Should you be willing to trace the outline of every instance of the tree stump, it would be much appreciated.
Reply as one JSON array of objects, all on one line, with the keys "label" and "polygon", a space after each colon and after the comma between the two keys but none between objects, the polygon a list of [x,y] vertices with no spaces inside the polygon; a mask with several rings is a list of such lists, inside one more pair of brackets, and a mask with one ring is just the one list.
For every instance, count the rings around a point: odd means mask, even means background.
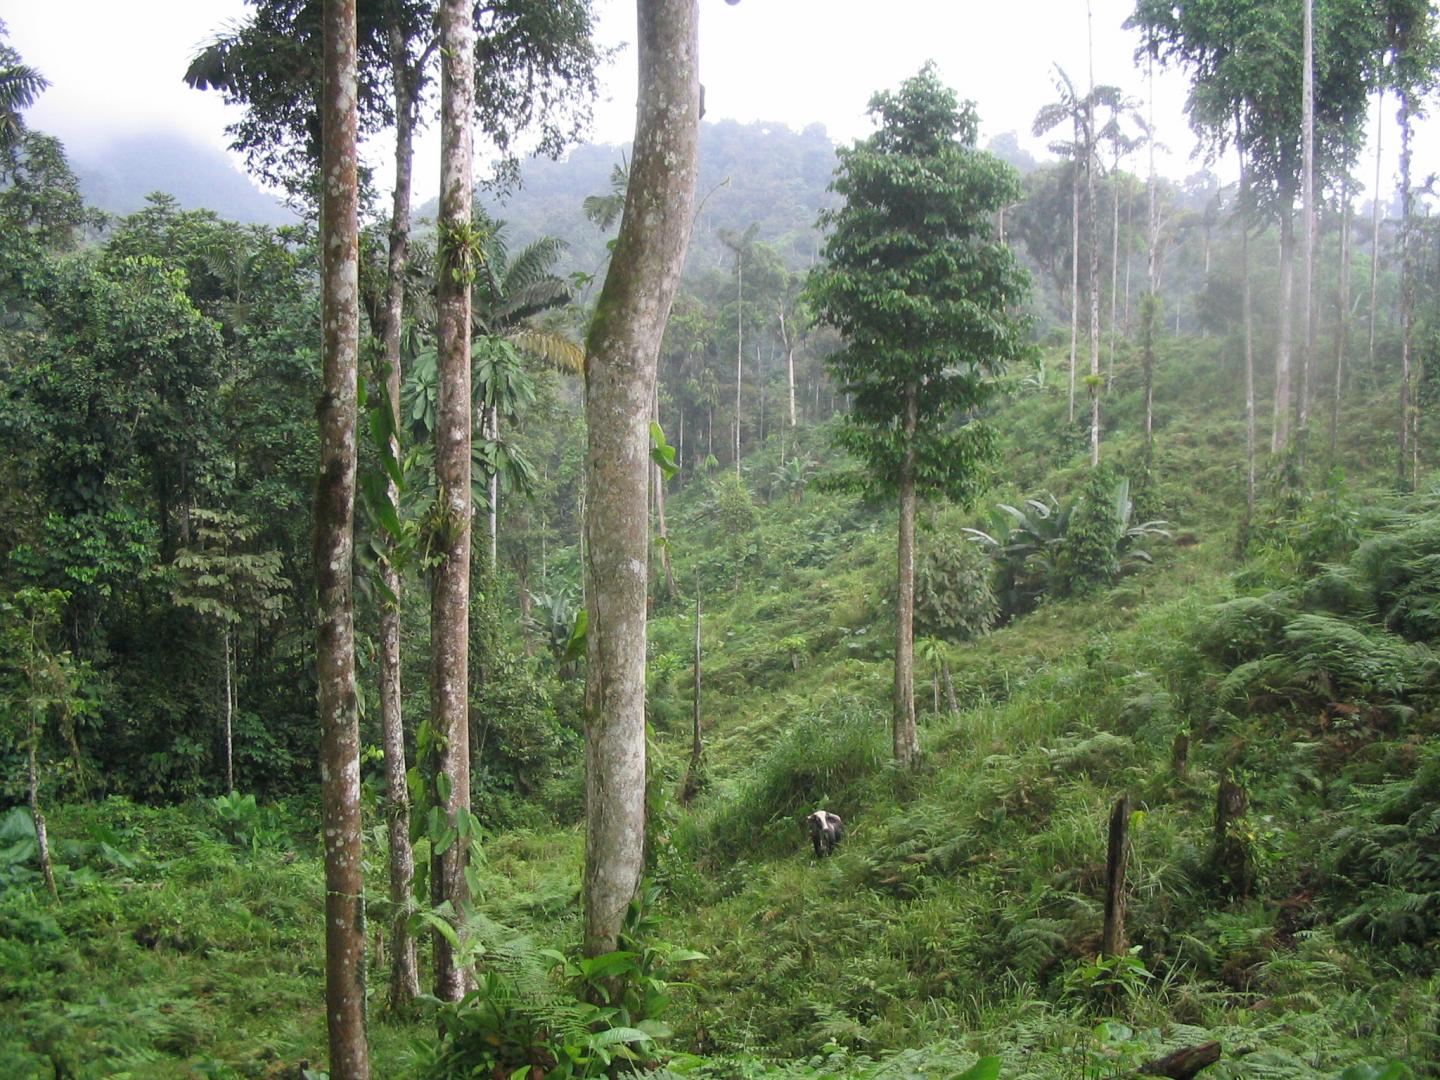
[{"label": "tree stump", "polygon": [[1127,793],[1117,801],[1110,816],[1106,870],[1106,887],[1104,907],[1104,922],[1101,951],[1104,956],[1119,956],[1125,952],[1124,922],[1126,905],[1125,879],[1129,848],[1128,830],[1131,813],[1131,800]]}]

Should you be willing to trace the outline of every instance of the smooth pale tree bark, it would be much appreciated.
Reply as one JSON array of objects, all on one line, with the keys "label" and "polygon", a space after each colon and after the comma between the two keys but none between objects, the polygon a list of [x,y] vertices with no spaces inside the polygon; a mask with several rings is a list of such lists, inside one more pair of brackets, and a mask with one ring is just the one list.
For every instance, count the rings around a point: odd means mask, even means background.
[{"label": "smooth pale tree bark", "polygon": [[233,685],[233,650],[232,633],[227,624],[222,636],[222,645],[224,656],[224,714],[223,718],[226,779],[226,792],[232,792],[236,790],[234,775],[233,754],[233,716],[235,703]]},{"label": "smooth pale tree bark", "polygon": [[1093,85],[1087,107],[1087,126],[1089,130],[1086,152],[1087,198],[1089,222],[1088,284],[1090,313],[1089,348],[1089,373],[1091,466],[1098,466],[1100,457],[1100,393],[1101,389],[1100,366],[1099,231],[1095,167]]},{"label": "smooth pale tree bark", "polygon": [[1316,346],[1316,323],[1314,311],[1316,232],[1314,131],[1314,71],[1313,0],[1304,0],[1303,17],[1302,142],[1303,264],[1302,312],[1304,337],[1297,406],[1296,441],[1302,464],[1306,450],[1312,385],[1313,358]]},{"label": "smooth pale tree bark", "polygon": [[356,10],[354,0],[325,0],[323,11],[323,51],[321,216],[322,344],[323,389],[319,406],[320,454],[315,513],[314,552],[317,598],[317,666],[326,894],[325,911],[327,1012],[331,1076],[339,1080],[366,1080],[370,1073],[365,1030],[365,950],[357,694],[354,655],[352,570],[353,554],[353,511],[356,483],[357,366],[359,342]]},{"label": "smooth pale tree bark", "polygon": [[[382,741],[385,760],[390,899],[393,911],[390,938],[391,972],[388,1000],[391,1010],[401,1010],[420,993],[415,942],[408,931],[414,864],[410,836],[410,812],[401,693],[401,615],[403,583],[395,561],[394,537],[384,540],[390,557],[381,568],[382,580],[392,599],[383,604],[380,617],[380,664],[379,683]],[[395,100],[396,173],[389,238],[384,346],[386,365],[385,389],[392,417],[400,417],[402,376],[401,347],[408,252],[413,155],[413,129],[417,92],[404,35],[396,19],[390,30],[389,41]],[[387,481],[390,503],[398,506],[400,494],[393,481]],[[392,435],[391,450],[398,460],[400,450],[398,439]]]},{"label": "smooth pale tree bark", "polygon": [[1371,273],[1370,278],[1370,306],[1368,330],[1368,369],[1373,373],[1375,366],[1376,325],[1378,312],[1378,268],[1379,264],[1382,217],[1381,181],[1382,175],[1382,138],[1384,125],[1383,108],[1385,90],[1383,82],[1377,90],[1376,125],[1375,177],[1373,189]]},{"label": "smooth pale tree bark", "polygon": [[1079,260],[1080,212],[1081,192],[1078,156],[1081,143],[1080,121],[1077,115],[1074,127],[1075,135],[1075,146],[1072,164],[1075,171],[1072,178],[1072,210],[1071,251],[1072,255],[1069,368],[1068,401],[1068,422],[1073,424],[1075,419],[1075,405],[1079,312]]},{"label": "smooth pale tree bark", "polygon": [[1246,405],[1246,436],[1247,472],[1245,532],[1247,536],[1254,519],[1256,498],[1256,404],[1254,370],[1253,302],[1250,263],[1250,204],[1249,175],[1244,150],[1242,122],[1238,108],[1235,115],[1237,156],[1239,165],[1239,209],[1242,233],[1241,244],[1242,308]]},{"label": "smooth pale tree bark", "polygon": [[1401,371],[1399,406],[1397,482],[1402,489],[1413,484],[1416,467],[1412,460],[1411,429],[1414,424],[1412,382],[1412,348],[1414,313],[1414,282],[1412,221],[1414,210],[1414,200],[1411,179],[1413,155],[1413,89],[1401,88],[1399,118],[1401,135],[1400,170],[1402,213],[1400,236],[1401,285],[1400,290],[1401,355]]},{"label": "smooth pale tree bark", "polygon": [[[1099,235],[1096,177],[1096,157],[1095,90],[1093,74],[1093,32],[1086,38],[1090,43],[1090,77],[1085,109],[1085,162],[1089,227],[1089,251],[1088,282],[1090,309],[1090,369],[1089,388],[1090,404],[1091,466],[1098,467],[1100,454],[1100,354]],[[1091,6],[1087,1],[1087,28],[1093,24]]]},{"label": "smooth pale tree bark", "polygon": [[[794,355],[795,351],[794,328],[787,319],[783,299],[778,306],[777,313],[782,345],[786,356],[788,396],[788,429],[795,429],[797,421]],[[782,428],[781,465],[785,462],[786,429]]]},{"label": "smooth pale tree bark", "polygon": [[736,248],[737,301],[737,348],[734,447],[735,468],[738,476],[741,468],[741,423],[743,364],[743,250]]},{"label": "smooth pale tree bark", "polygon": [[[443,808],[451,829],[470,813],[470,767],[468,705],[469,589],[472,524],[471,457],[470,287],[476,253],[464,248],[472,220],[473,27],[469,0],[444,0],[438,9],[441,44],[441,181],[439,233],[437,404],[435,465],[441,523],[437,544],[440,560],[434,575],[431,603],[431,724],[440,743],[436,773],[448,777],[450,789]],[[448,901],[458,919],[469,901],[465,872],[470,844],[459,839],[431,860],[432,901],[436,907]],[[435,997],[457,1002],[466,990],[467,977],[447,940],[437,932],[433,941]]]},{"label": "smooth pale tree bark", "polygon": [[58,892],[50,853],[47,824],[39,801],[39,783],[38,752],[40,737],[39,727],[32,709],[30,715],[27,748],[28,803],[36,838],[38,860],[40,864],[45,885],[53,900],[58,900]]},{"label": "smooth pale tree bark", "polygon": [[899,490],[897,631],[892,723],[893,747],[896,762],[903,768],[913,768],[918,764],[920,753],[914,694],[914,595],[916,504],[916,457],[914,446],[918,422],[917,389],[913,385],[907,389],[903,430],[907,448],[900,463]]},{"label": "smooth pale tree bark", "polygon": [[[667,596],[672,601],[676,599],[678,592],[674,577],[670,556],[665,511],[665,476],[658,464],[652,465],[653,489],[659,552],[666,584]],[[657,377],[654,387],[652,416],[655,423],[660,425],[659,398],[659,386]]]},{"label": "smooth pale tree bark", "polygon": [[1291,400],[1293,337],[1294,278],[1294,250],[1293,187],[1280,201],[1280,280],[1275,372],[1275,397],[1274,401],[1271,452],[1277,454],[1284,452],[1290,444],[1292,404]]},{"label": "smooth pale tree bark", "polygon": [[697,572],[694,617],[692,729],[692,744],[690,757],[681,791],[681,805],[688,804],[698,791],[700,766],[703,753],[703,739],[701,705],[701,667],[702,663],[701,612],[701,601],[699,577]]},{"label": "smooth pale tree bark", "polygon": [[1145,461],[1147,465],[1153,460],[1153,394],[1155,359],[1155,336],[1159,310],[1158,290],[1160,265],[1158,182],[1155,161],[1153,61],[1147,61],[1148,107],[1149,112],[1147,141],[1148,157],[1147,200],[1147,291],[1141,299],[1142,346],[1142,391],[1144,402]]},{"label": "smooth pale tree bark", "polygon": [[1329,436],[1329,449],[1331,460],[1335,459],[1338,442],[1338,418],[1345,375],[1345,364],[1350,328],[1351,218],[1351,203],[1352,195],[1348,175],[1342,178],[1340,222],[1340,263],[1337,293],[1337,320],[1335,334],[1335,365]]},{"label": "smooth pale tree bark", "polygon": [[1120,173],[1119,168],[1120,158],[1117,152],[1111,174],[1112,182],[1112,242],[1110,310],[1109,325],[1109,343],[1106,378],[1107,392],[1114,384],[1117,324],[1119,297],[1119,246],[1118,242],[1120,215],[1119,210],[1120,194],[1119,189]]},{"label": "smooth pale tree bark", "polygon": [[637,0],[639,87],[634,153],[622,224],[588,338],[586,384],[588,502],[582,528],[587,541],[584,562],[588,623],[585,704],[586,742],[586,853],[583,886],[586,954],[614,951],[626,909],[637,890],[643,866],[645,823],[645,668],[648,512],[649,419],[661,340],[681,274],[690,231],[696,184],[699,109],[697,0]]}]

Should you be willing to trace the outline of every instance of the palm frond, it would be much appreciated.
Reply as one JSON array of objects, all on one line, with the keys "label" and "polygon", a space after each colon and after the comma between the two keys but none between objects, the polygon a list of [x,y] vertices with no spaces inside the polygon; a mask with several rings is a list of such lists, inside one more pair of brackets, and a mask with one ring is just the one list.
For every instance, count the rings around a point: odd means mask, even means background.
[{"label": "palm frond", "polygon": [[510,335],[509,340],[520,350],[543,361],[553,368],[571,374],[580,374],[584,369],[586,354],[583,347],[559,334],[534,328],[524,328]]}]

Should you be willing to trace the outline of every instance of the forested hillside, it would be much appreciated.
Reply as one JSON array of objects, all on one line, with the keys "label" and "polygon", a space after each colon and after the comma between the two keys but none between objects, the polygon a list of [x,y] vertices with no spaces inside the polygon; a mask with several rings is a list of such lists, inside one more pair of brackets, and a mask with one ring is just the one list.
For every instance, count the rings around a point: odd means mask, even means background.
[{"label": "forested hillside", "polygon": [[[1217,40],[1193,9],[1140,0],[1133,17],[1158,62],[1195,80],[1191,119],[1215,154],[1243,152],[1236,181],[1156,174],[1145,107],[1110,87],[1061,84],[1034,129],[1061,137],[1058,160],[1034,161],[1010,135],[981,144],[979,115],[929,67],[873,98],[874,135],[837,149],[821,128],[700,121],[690,61],[642,71],[641,152],[576,144],[568,110],[594,90],[588,2],[563,0],[557,21],[484,24],[454,0],[321,21],[318,7],[265,2],[192,61],[189,80],[247,109],[236,135],[318,210],[300,224],[247,225],[158,193],[129,215],[98,210],[59,143],[24,122],[43,80],[0,36],[0,921],[0,1075],[20,1077],[939,1077],[962,1080],[1134,1077],[1401,1079],[1440,1076],[1440,447],[1431,418],[1440,334],[1440,227],[1407,156],[1398,194],[1361,205],[1362,122],[1377,90],[1413,125],[1440,72],[1432,5],[1320,5],[1316,116],[1302,112],[1302,8],[1254,3]],[[443,203],[350,216],[354,138],[386,138],[442,98],[448,180]],[[560,159],[527,161],[506,200],[471,184],[467,128],[547,124]],[[359,56],[361,83],[327,101],[323,138],[312,106],[345,55]],[[689,4],[672,4],[650,29],[684,37]]]}]

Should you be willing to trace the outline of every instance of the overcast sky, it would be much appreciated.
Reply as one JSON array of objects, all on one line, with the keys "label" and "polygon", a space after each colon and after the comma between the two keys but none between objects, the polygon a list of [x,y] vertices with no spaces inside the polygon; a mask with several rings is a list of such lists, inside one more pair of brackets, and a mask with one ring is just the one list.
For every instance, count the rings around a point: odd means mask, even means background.
[{"label": "overcast sky", "polygon": [[[835,139],[846,141],[869,133],[866,103],[876,89],[893,88],[931,59],[960,96],[978,102],[983,139],[1014,129],[1038,156],[1044,156],[1044,141],[1028,137],[1035,111],[1055,98],[1054,65],[1062,65],[1081,85],[1089,78],[1085,0],[743,0],[735,7],[718,0],[702,0],[701,61],[708,119],[780,122],[797,129],[821,122]],[[159,129],[178,130],[223,148],[229,112],[214,94],[189,90],[180,79],[190,56],[220,29],[246,16],[244,0],[0,0],[12,45],[53,83],[28,115],[30,125],[57,135],[77,150],[94,153],[113,135]],[[634,123],[634,0],[595,0],[602,43],[625,46],[602,76],[602,98],[595,107],[594,141],[627,142]],[[1092,0],[1095,81],[1117,84],[1140,99],[1146,94],[1144,71],[1135,67],[1135,36],[1121,28],[1134,0]],[[1160,139],[1173,152],[1160,163],[1162,172],[1178,179],[1200,168],[1183,112],[1186,83],[1182,75],[1158,72],[1155,81],[1155,117]],[[438,188],[438,145],[433,126],[417,145],[416,191],[422,201]],[[1440,140],[1433,124],[1420,130],[1417,146],[1421,171],[1440,165]],[[378,145],[368,156],[383,170],[389,162]],[[1386,160],[1384,183],[1393,183],[1394,162]],[[1216,170],[1229,178],[1234,168],[1224,161]],[[1385,136],[1390,148],[1399,142],[1391,127]],[[1359,170],[1369,183],[1372,165]]]}]

